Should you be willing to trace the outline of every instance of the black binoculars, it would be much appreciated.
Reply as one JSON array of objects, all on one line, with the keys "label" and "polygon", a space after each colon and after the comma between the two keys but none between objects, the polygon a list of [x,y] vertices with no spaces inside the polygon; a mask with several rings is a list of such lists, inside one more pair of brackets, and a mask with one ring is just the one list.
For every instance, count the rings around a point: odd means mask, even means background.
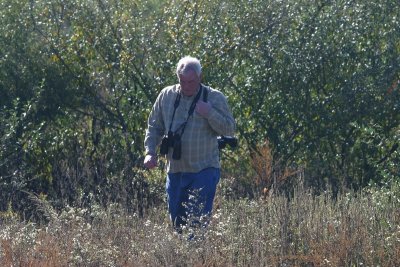
[{"label": "black binoculars", "polygon": [[169,131],[168,134],[163,137],[162,142],[160,148],[160,154],[164,156],[167,155],[170,147],[173,148],[172,158],[175,160],[179,160],[181,157],[181,137],[179,134],[175,133],[175,134],[171,131]]}]

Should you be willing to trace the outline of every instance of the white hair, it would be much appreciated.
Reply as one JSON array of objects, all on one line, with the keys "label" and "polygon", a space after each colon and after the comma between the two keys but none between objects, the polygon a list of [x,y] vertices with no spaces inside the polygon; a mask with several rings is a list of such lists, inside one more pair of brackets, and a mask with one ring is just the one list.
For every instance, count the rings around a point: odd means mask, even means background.
[{"label": "white hair", "polygon": [[202,71],[200,61],[196,58],[188,56],[186,56],[179,60],[179,61],[177,65],[176,73],[178,76],[179,78],[179,75],[186,74],[189,70],[195,71],[196,74],[200,77]]}]

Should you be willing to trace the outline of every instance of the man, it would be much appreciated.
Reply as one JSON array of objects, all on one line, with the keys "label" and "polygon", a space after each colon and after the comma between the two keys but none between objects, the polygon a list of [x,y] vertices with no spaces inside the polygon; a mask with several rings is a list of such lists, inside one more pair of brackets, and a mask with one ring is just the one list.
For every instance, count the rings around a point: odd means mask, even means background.
[{"label": "man", "polygon": [[220,166],[217,136],[222,135],[233,135],[235,123],[225,97],[222,93],[201,83],[202,74],[201,65],[198,59],[188,56],[181,59],[177,65],[176,73],[180,83],[164,88],[157,97],[148,119],[148,125],[144,142],[146,155],[144,161],[144,166],[150,169],[157,167],[157,157],[156,148],[161,144],[161,154],[165,154],[167,158],[167,175],[166,188],[169,212],[173,225],[178,232],[190,215],[196,218],[211,215],[216,188],[220,178]]}]

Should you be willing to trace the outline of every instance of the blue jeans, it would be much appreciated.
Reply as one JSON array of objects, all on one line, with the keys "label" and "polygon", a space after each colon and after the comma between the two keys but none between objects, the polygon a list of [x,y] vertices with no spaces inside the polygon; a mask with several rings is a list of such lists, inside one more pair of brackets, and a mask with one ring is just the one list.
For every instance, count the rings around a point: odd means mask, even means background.
[{"label": "blue jeans", "polygon": [[179,231],[183,225],[185,225],[189,217],[198,219],[202,216],[207,216],[211,215],[216,189],[218,183],[220,179],[220,169],[216,168],[207,168],[197,173],[168,173],[167,177],[166,186],[169,213],[173,226]]}]

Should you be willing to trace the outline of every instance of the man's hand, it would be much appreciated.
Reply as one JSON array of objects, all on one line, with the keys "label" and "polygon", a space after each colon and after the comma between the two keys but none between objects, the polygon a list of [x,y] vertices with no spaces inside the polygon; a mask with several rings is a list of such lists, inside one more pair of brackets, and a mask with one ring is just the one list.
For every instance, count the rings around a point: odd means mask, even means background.
[{"label": "man's hand", "polygon": [[204,117],[207,117],[212,107],[210,103],[199,100],[196,105],[196,107],[195,109],[197,113]]},{"label": "man's hand", "polygon": [[149,169],[152,169],[156,167],[157,165],[157,156],[153,155],[146,155],[144,161],[144,166]]}]

